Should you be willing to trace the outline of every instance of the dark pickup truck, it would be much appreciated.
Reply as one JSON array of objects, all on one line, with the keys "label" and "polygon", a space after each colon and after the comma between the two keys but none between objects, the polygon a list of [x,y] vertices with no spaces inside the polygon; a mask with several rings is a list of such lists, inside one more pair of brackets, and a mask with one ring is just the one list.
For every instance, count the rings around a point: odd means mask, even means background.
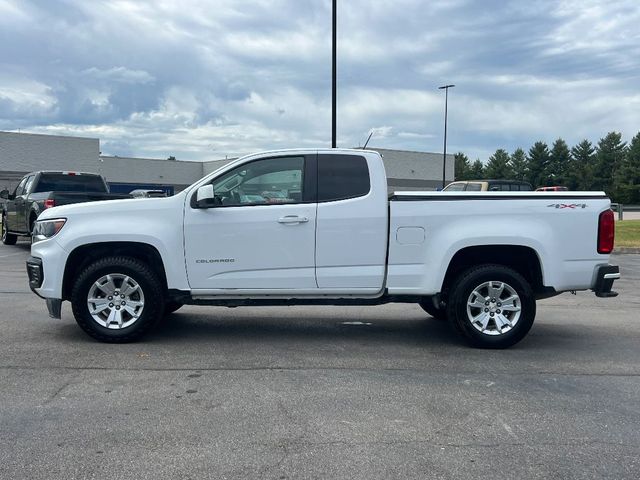
[{"label": "dark pickup truck", "polygon": [[93,201],[131,198],[130,195],[115,194],[109,193],[108,185],[102,176],[92,173],[53,171],[41,171],[27,174],[20,181],[13,193],[6,190],[0,191],[0,198],[4,199],[4,204],[2,208],[2,243],[9,245],[15,244],[18,236],[30,236],[35,221],[40,213],[48,208],[56,206]]}]

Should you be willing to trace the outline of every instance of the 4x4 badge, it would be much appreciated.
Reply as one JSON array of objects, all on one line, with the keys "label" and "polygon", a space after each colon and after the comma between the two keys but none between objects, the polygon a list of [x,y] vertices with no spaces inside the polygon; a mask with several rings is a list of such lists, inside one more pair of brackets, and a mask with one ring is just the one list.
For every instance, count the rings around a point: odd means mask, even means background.
[{"label": "4x4 badge", "polygon": [[565,209],[567,208],[572,209],[581,208],[583,209],[587,207],[587,204],[563,204],[557,203],[559,204],[550,204],[546,206],[549,207],[553,207],[559,209]]}]

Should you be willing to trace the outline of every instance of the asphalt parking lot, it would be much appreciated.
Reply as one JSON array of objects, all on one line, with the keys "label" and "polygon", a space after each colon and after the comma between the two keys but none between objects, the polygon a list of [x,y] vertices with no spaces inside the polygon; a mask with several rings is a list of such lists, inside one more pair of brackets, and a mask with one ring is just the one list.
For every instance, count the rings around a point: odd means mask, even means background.
[{"label": "asphalt parking lot", "polygon": [[591,293],[567,294],[539,302],[537,321],[527,339],[507,351],[474,350],[464,346],[446,324],[430,318],[418,306],[245,308],[185,307],[168,318],[142,344],[110,345],[94,342],[76,326],[67,303],[63,305],[63,320],[48,319],[44,303],[28,290],[24,265],[30,247],[23,241],[14,247],[0,245],[0,479],[58,479],[343,478],[379,479],[402,478],[564,478],[640,478],[640,255],[614,255],[613,262],[621,265],[623,278],[614,285],[621,295],[614,299],[598,299]]}]

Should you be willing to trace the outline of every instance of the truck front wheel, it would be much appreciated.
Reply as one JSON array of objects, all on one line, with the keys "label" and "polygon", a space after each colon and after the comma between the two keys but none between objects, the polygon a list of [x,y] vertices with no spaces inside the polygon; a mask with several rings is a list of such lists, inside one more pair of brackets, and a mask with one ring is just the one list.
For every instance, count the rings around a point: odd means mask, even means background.
[{"label": "truck front wheel", "polygon": [[507,348],[522,340],[532,326],[535,318],[536,310],[535,298],[530,284],[516,270],[500,265],[481,265],[467,270],[457,277],[450,292],[447,312],[450,320],[473,346],[484,348]]},{"label": "truck front wheel", "polygon": [[87,334],[100,341],[114,343],[122,343],[136,341],[151,329],[162,316],[165,302],[162,284],[153,270],[143,262],[133,257],[115,256],[97,260],[87,266],[79,275],[72,288],[71,300],[73,313],[77,323]]}]

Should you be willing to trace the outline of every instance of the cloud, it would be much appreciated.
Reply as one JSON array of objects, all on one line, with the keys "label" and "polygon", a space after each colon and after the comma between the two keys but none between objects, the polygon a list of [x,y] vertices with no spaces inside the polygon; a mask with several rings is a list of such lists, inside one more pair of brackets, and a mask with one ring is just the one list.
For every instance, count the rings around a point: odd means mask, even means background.
[{"label": "cloud", "polygon": [[[331,132],[331,1],[231,0],[178,2],[170,0],[120,0],[108,2],[0,0],[0,129],[99,136],[105,153],[205,160],[263,149],[300,146],[328,146]],[[596,141],[608,131],[619,130],[628,138],[637,133],[640,107],[640,32],[640,8],[635,0],[542,0],[538,2],[450,0],[383,0],[372,2],[339,0],[338,145],[353,146],[363,142],[372,128],[376,131],[370,144],[379,147],[440,151],[442,147],[444,96],[436,87],[444,83],[457,84],[449,93],[449,148],[485,158],[497,148],[527,147],[539,139],[551,141],[561,135],[571,144],[586,138]]]},{"label": "cloud", "polygon": [[94,67],[92,67],[82,71],[81,74],[86,76],[86,77],[104,82],[110,82],[130,84],[146,84],[154,82],[155,78],[147,72],[143,70],[131,70],[121,66],[107,69],[101,69]]}]

